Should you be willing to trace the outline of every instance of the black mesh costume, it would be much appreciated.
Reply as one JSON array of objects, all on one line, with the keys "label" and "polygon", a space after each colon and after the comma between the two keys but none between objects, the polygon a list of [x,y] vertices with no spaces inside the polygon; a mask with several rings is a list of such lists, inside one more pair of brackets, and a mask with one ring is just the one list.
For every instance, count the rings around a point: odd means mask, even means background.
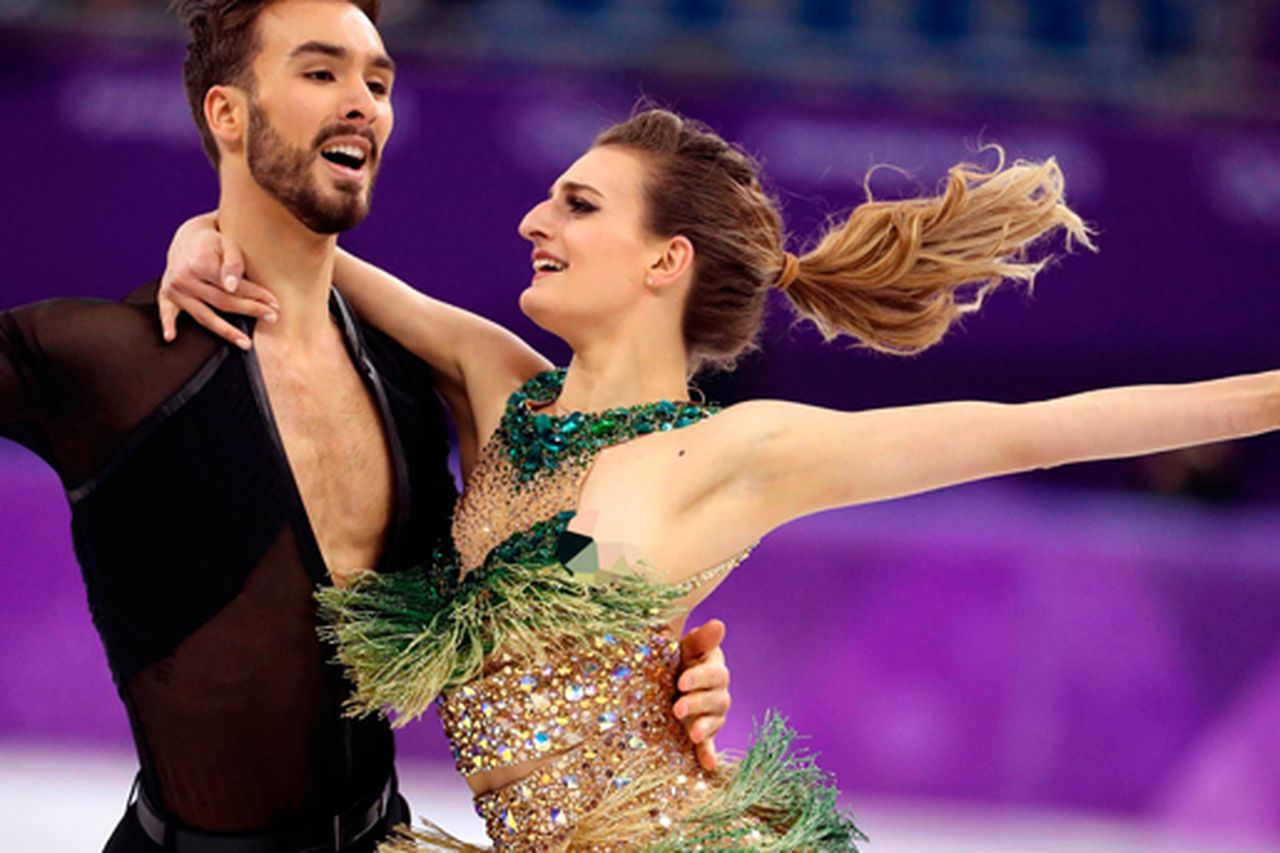
[{"label": "black mesh costume", "polygon": [[[330,582],[266,400],[256,357],[190,326],[171,345],[161,342],[151,284],[122,303],[59,299],[0,313],[0,435],[23,444],[44,458],[60,475],[71,503],[73,536],[93,618],[130,718],[148,797],[173,817],[194,828],[220,832],[255,830],[334,810],[386,780],[394,754],[391,732],[380,721],[345,721],[339,710],[347,685],[316,633],[313,587]],[[402,570],[422,561],[447,527],[456,489],[446,464],[449,439],[429,368],[393,341],[354,319],[335,291],[330,312],[345,334],[353,363],[365,379],[385,423],[396,479],[396,506],[380,571]]]}]

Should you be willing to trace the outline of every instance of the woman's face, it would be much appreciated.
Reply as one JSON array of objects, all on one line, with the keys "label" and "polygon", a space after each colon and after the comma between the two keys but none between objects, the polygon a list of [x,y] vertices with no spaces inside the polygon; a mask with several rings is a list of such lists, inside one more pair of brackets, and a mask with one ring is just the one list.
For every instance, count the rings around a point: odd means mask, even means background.
[{"label": "woman's face", "polygon": [[520,297],[521,310],[542,327],[572,343],[584,333],[606,333],[623,325],[636,303],[644,297],[646,278],[662,254],[666,241],[651,234],[646,227],[644,192],[646,165],[639,155],[617,147],[596,147],[588,151],[557,180],[547,199],[528,212],[519,226],[519,233],[532,243],[533,280]]}]

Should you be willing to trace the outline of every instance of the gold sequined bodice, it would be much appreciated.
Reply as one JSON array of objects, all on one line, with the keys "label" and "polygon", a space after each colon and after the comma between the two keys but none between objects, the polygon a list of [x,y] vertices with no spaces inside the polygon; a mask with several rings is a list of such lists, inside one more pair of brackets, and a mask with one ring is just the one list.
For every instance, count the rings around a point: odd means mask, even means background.
[{"label": "gold sequined bodice", "polygon": [[482,449],[466,488],[457,503],[452,530],[453,539],[464,572],[470,572],[482,566],[494,548],[521,532],[564,511],[573,511],[589,470],[588,462],[564,466],[523,483],[519,481],[518,471],[506,450],[505,443],[496,435]]},{"label": "gold sequined bodice", "polygon": [[[615,849],[610,843],[582,843],[583,819],[607,797],[618,793],[633,776],[658,774],[668,781],[641,796],[655,833],[702,791],[709,790],[710,777],[699,768],[682,726],[671,714],[680,649],[665,627],[657,624],[639,638],[621,639],[605,632],[587,646],[560,646],[549,636],[546,654],[536,660],[518,660],[499,652],[486,661],[481,677],[441,695],[437,705],[459,772],[465,775],[551,758],[526,778],[476,798],[476,804],[500,850],[508,843],[520,849],[552,849],[569,837],[578,837],[574,849]],[[464,574],[480,569],[539,525],[553,524],[552,535],[562,534],[574,512],[595,451],[540,465],[532,475],[501,429],[483,450],[456,510],[453,535]],[[682,594],[713,580],[746,558],[747,551],[682,585]],[[589,584],[598,566],[585,567],[576,560],[573,574]],[[515,398],[512,407],[526,404]]]},{"label": "gold sequined bodice", "polygon": [[672,638],[656,631],[640,643],[622,643],[604,637],[596,648],[532,663],[500,659],[491,674],[442,698],[438,709],[461,773],[555,756],[524,779],[476,798],[476,806],[499,850],[508,844],[518,849],[538,849],[571,836],[601,799],[631,782],[634,777],[657,769],[670,772],[675,789],[652,793],[650,807],[660,816],[665,808],[674,817],[695,785],[706,791],[709,779],[701,772],[681,725],[670,713],[679,648]]}]

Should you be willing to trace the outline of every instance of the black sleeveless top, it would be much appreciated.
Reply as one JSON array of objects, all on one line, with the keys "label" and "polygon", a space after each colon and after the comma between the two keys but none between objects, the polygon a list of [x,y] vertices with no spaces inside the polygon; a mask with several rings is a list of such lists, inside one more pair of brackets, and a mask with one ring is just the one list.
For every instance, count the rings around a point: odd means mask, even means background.
[{"label": "black sleeveless top", "polygon": [[[277,432],[256,357],[188,325],[173,345],[160,341],[152,284],[122,303],[59,299],[0,313],[0,435],[31,448],[57,470],[72,506],[72,532],[92,614],[120,694],[127,706],[149,796],[189,826],[212,831],[252,830],[336,809],[383,783],[395,754],[390,732],[382,721],[346,721],[340,707],[349,687],[317,635],[313,589],[330,581]],[[395,517],[378,571],[400,571],[422,563],[446,529],[457,490],[447,468],[448,433],[429,367],[395,342],[355,319],[335,290],[330,310],[383,418],[396,477]]]}]

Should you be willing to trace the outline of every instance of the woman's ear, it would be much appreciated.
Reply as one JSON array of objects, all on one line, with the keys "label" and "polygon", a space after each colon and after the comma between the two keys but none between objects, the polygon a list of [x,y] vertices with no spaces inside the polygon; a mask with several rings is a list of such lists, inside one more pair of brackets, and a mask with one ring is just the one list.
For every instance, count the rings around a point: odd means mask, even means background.
[{"label": "woman's ear", "polygon": [[678,235],[666,241],[660,254],[650,268],[646,282],[650,287],[661,288],[668,287],[682,280],[692,271],[695,255],[695,250],[690,240],[682,235]]}]

